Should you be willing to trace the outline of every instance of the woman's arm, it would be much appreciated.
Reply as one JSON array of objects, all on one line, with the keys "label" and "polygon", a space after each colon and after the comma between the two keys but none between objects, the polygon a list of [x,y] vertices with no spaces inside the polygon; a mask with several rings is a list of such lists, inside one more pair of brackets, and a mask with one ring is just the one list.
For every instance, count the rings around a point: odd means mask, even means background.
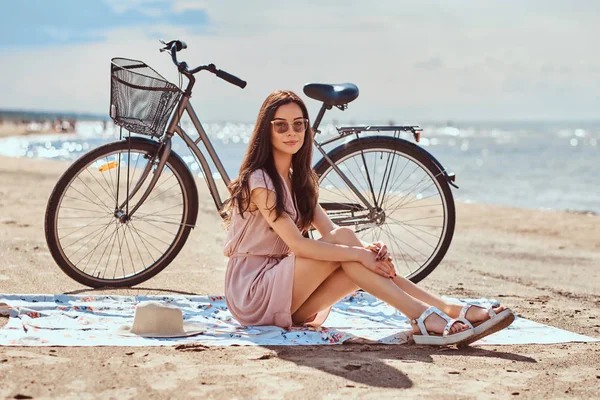
[{"label": "woman's arm", "polygon": [[[339,226],[333,223],[323,208],[318,203],[316,208],[315,208],[312,225],[317,229],[319,233],[323,236],[327,234]],[[364,248],[371,244],[366,242],[362,241],[361,242]]]},{"label": "woman's arm", "polygon": [[[318,203],[314,213],[312,225],[319,231],[319,233],[323,236],[330,232],[339,226],[333,223],[323,208]],[[388,254],[387,250],[387,246],[382,242],[370,243],[365,242],[361,240],[362,247],[370,250],[381,255],[385,260]]]},{"label": "woman's arm", "polygon": [[333,230],[338,227],[338,226],[333,223],[321,205],[317,203],[317,205],[314,212],[312,224],[318,231],[322,237],[329,233]]},{"label": "woman's arm", "polygon": [[[290,248],[292,252],[299,256],[303,257],[329,261],[356,261],[361,262],[365,256],[364,252],[371,253],[370,251],[358,246],[350,246],[334,244],[313,240],[303,237],[297,227],[289,216],[284,213],[275,221],[275,210],[269,211],[274,207],[276,200],[276,194],[270,190],[263,188],[257,188],[251,191],[251,200],[272,228]],[[332,226],[334,225],[329,221]]]}]

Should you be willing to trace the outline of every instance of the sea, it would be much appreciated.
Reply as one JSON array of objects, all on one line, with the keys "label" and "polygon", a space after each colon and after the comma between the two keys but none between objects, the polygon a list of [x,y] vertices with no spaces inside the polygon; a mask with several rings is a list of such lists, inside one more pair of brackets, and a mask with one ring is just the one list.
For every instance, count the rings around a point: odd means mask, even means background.
[{"label": "sea", "polygon": [[[456,173],[458,189],[453,189],[454,198],[459,201],[501,205],[525,208],[561,210],[600,215],[600,121],[544,121],[474,122],[424,123],[420,145],[438,159],[447,170]],[[120,132],[110,121],[79,121],[73,134],[28,135],[0,139],[0,155],[41,159],[74,160],[97,146],[118,139]],[[225,122],[203,124],[230,177],[236,177],[253,128],[253,123]],[[200,174],[200,168],[194,157],[179,137],[175,139],[173,149],[185,160],[194,174]],[[329,123],[322,125],[317,140],[322,141],[337,135],[335,125]],[[197,137],[189,121],[182,121],[183,127],[192,137]],[[328,150],[353,138],[346,138],[326,147]],[[213,176],[220,177],[211,162]],[[408,133],[404,139],[414,141]],[[315,151],[314,162],[320,155]]]}]

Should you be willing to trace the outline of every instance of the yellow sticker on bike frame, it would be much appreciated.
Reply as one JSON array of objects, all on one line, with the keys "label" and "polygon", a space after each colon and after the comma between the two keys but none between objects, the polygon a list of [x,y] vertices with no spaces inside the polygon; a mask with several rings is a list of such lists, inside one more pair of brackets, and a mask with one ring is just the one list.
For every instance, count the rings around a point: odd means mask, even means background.
[{"label": "yellow sticker on bike frame", "polygon": [[118,162],[116,161],[111,161],[107,163],[106,163],[99,167],[99,171],[101,172],[105,172],[111,169],[118,167]]}]

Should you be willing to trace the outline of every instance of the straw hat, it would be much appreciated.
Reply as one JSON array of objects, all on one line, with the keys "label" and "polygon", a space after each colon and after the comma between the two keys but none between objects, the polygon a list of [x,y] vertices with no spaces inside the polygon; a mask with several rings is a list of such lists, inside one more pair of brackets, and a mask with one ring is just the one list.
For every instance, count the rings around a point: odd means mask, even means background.
[{"label": "straw hat", "polygon": [[171,337],[183,337],[195,335],[205,332],[200,326],[183,322],[183,313],[178,307],[157,302],[151,301],[139,303],[135,310],[133,325],[127,325],[121,326],[118,330],[118,334],[126,336],[153,337],[160,337],[164,338]]}]

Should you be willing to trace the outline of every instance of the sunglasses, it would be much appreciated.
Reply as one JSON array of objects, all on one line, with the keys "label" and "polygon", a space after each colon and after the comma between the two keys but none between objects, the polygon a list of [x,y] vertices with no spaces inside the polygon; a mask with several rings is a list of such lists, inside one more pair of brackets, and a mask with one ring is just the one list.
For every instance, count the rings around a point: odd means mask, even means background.
[{"label": "sunglasses", "polygon": [[[272,120],[271,123],[276,133],[283,134],[289,131],[290,125],[287,120]],[[291,123],[293,131],[297,133],[301,133],[306,131],[308,126],[308,119],[302,118],[298,118]]]}]

